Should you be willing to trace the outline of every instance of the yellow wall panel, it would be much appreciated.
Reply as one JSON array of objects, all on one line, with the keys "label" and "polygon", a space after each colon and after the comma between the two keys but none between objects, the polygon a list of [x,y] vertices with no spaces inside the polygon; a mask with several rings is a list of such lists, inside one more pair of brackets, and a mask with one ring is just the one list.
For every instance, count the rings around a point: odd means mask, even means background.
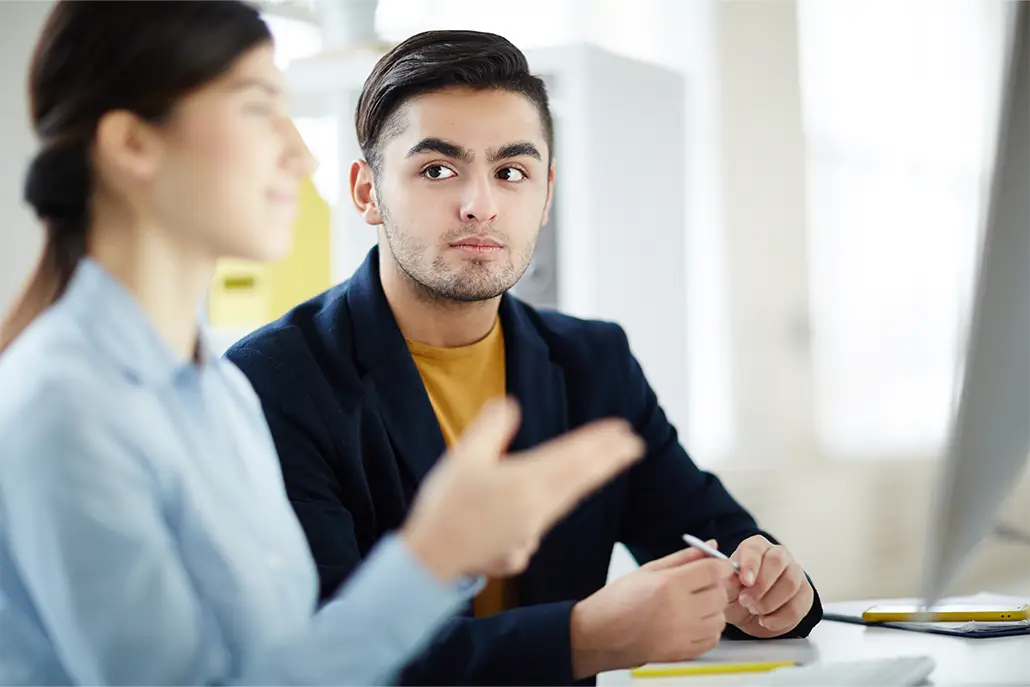
[{"label": "yellow wall panel", "polygon": [[308,178],[300,189],[298,218],[295,225],[292,248],[285,258],[275,263],[263,264],[238,260],[223,260],[218,264],[208,301],[209,319],[213,327],[231,329],[256,328],[277,318],[296,305],[325,290],[331,285],[331,218],[329,206],[320,195],[312,181]]}]

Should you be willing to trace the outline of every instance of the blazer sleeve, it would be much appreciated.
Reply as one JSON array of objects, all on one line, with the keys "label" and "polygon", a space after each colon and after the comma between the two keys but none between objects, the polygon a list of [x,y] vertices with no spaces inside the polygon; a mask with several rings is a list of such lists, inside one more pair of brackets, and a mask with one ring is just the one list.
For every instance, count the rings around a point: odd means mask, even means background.
[{"label": "blazer sleeve", "polygon": [[460,617],[450,619],[424,652],[402,670],[400,683],[406,685],[566,685],[573,684],[570,636],[571,613],[575,602],[568,601],[529,606],[506,611],[491,617],[479,619]]},{"label": "blazer sleeve", "polygon": [[[663,411],[638,362],[631,353],[625,332],[618,328],[618,355],[621,362],[628,417],[647,444],[647,456],[631,469],[621,530],[621,540],[639,562],[643,563],[663,557],[683,547],[681,534],[689,533],[704,540],[717,539],[721,550],[731,552],[745,539],[759,534],[777,544],[773,535],[761,530],[752,515],[736,501],[716,476],[697,467],[680,444],[677,433]],[[785,636],[805,637],[822,618],[821,603],[817,591],[812,609],[797,627]],[[746,636],[731,626],[727,631],[728,636]]]},{"label": "blazer sleeve", "polygon": [[352,515],[344,503],[340,481],[332,466],[337,449],[324,417],[328,410],[326,404],[337,403],[330,395],[317,393],[324,381],[317,378],[307,379],[298,371],[305,354],[290,347],[287,341],[272,339],[269,346],[250,343],[236,344],[225,356],[244,373],[258,397],[277,452],[287,494],[304,531],[318,568],[321,600],[327,601],[362,561]]}]

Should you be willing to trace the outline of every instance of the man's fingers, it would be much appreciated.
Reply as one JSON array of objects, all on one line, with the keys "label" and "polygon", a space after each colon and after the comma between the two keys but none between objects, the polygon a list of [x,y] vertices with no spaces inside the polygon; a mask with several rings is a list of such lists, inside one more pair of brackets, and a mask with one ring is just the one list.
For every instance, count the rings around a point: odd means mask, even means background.
[{"label": "man's fingers", "polygon": [[726,583],[727,601],[731,604],[737,600],[743,588],[738,575],[731,575]]},{"label": "man's fingers", "polygon": [[797,594],[778,610],[771,614],[760,617],[759,624],[765,629],[777,634],[783,634],[795,628],[811,609],[814,597],[802,587],[801,593]]},{"label": "man's fingers", "polygon": [[720,634],[713,634],[711,636],[701,639],[691,641],[691,653],[696,656],[704,654],[718,646],[720,639]]},{"label": "man's fingers", "polygon": [[[693,594],[701,593],[716,587],[720,588],[724,597],[726,592],[725,587],[725,579],[734,573],[730,564],[722,559],[707,558],[663,571],[662,574],[678,577],[676,584],[681,584],[686,591]],[[727,603],[724,598],[723,604]]]},{"label": "man's fingers", "polygon": [[519,426],[521,417],[518,405],[513,399],[506,398],[488,401],[477,416],[462,434],[449,454],[461,460],[485,462],[495,462],[507,449]]},{"label": "man's fingers", "polygon": [[657,571],[674,568],[691,562],[698,561],[704,558],[705,554],[697,548],[686,548],[677,551],[667,556],[650,562],[642,566],[642,569],[653,571]]},{"label": "man's fingers", "polygon": [[727,606],[725,613],[726,618],[728,623],[739,627],[752,620],[755,616],[738,603],[729,602]]},{"label": "man's fingers", "polygon": [[798,566],[789,566],[784,570],[765,594],[753,602],[754,612],[759,615],[768,615],[778,610],[788,602],[799,592],[805,579]]},{"label": "man's fingers", "polygon": [[724,617],[727,606],[727,601],[725,591],[717,587],[711,587],[706,590],[692,594],[689,602],[692,612],[696,613],[698,618],[705,619],[718,615]]},{"label": "man's fingers", "polygon": [[745,604],[750,603],[755,605],[760,604],[773,586],[780,578],[791,564],[792,560],[785,548],[778,546],[774,546],[767,550],[762,557],[757,577],[753,585],[741,592],[741,599]]},{"label": "man's fingers", "polygon": [[760,535],[756,535],[743,541],[731,557],[740,567],[740,578],[742,583],[746,588],[754,585],[758,577],[764,553],[773,546],[769,541]]}]

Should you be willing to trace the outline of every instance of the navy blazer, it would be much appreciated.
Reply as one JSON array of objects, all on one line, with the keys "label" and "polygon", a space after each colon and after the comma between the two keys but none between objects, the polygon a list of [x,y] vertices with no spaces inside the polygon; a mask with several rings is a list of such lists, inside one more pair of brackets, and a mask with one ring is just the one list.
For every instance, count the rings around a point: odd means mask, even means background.
[{"label": "navy blazer", "polygon": [[[515,451],[529,448],[594,419],[618,416],[629,420],[647,443],[647,457],[583,502],[546,536],[526,571],[517,580],[519,608],[488,618],[474,619],[470,603],[464,616],[455,618],[403,672],[402,682],[416,684],[571,684],[570,614],[574,604],[604,586],[615,542],[623,542],[641,564],[682,549],[681,532],[718,540],[722,549],[732,551],[744,538],[761,533],[752,516],[734,500],[716,477],[699,469],[685,452],[630,350],[625,332],[617,325],[539,311],[506,294],[499,305],[505,341],[508,392],[520,401],[524,419],[511,448]],[[289,496],[306,533],[320,573],[322,598],[329,597],[384,534],[401,526],[421,480],[445,450],[444,439],[416,367],[379,283],[378,249],[374,249],[350,280],[304,303],[235,344],[226,354],[248,377],[260,397],[276,443]],[[790,636],[806,636],[823,615],[818,595],[811,611]]]}]

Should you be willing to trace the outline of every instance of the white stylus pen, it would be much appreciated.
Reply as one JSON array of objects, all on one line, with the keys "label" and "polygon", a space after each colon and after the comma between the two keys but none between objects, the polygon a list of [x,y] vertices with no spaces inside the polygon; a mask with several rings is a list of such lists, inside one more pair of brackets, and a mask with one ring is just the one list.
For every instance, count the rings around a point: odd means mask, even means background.
[{"label": "white stylus pen", "polygon": [[689,534],[683,534],[682,537],[687,544],[699,549],[708,556],[724,560],[729,561],[733,567],[735,571],[739,572],[740,568],[737,562],[733,561],[726,555],[710,546],[703,541]]}]

